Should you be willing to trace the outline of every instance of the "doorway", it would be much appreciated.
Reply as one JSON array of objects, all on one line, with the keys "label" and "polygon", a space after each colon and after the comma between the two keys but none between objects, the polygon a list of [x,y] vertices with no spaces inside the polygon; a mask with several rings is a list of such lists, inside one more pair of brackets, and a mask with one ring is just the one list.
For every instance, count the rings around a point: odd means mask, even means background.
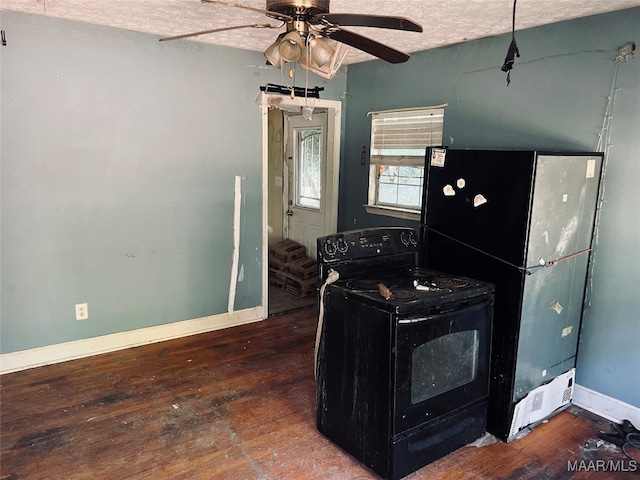
[{"label": "doorway", "polygon": [[[341,101],[298,98],[291,99],[281,95],[261,94],[260,101],[262,112],[263,163],[263,220],[263,258],[269,259],[269,245],[285,239],[291,239],[305,246],[308,257],[315,259],[316,237],[337,232],[337,204],[340,151]],[[301,299],[286,291],[287,297],[282,298],[282,293],[275,288],[269,270],[269,261],[263,263],[263,304],[265,316],[299,308],[303,305],[316,304],[316,294]]]}]

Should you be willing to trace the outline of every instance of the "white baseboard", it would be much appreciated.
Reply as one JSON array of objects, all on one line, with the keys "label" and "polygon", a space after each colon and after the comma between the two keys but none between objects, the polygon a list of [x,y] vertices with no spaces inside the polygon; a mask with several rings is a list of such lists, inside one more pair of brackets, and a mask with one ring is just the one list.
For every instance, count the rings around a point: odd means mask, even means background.
[{"label": "white baseboard", "polygon": [[67,361],[163,341],[264,320],[264,310],[262,306],[249,309],[204,317],[130,331],[118,333],[15,352],[0,354],[0,374],[4,374]]},{"label": "white baseboard", "polygon": [[577,406],[617,423],[621,423],[625,419],[630,421],[636,428],[640,428],[640,408],[628,404],[619,400],[589,389],[580,385],[576,384],[574,388],[572,403]]}]

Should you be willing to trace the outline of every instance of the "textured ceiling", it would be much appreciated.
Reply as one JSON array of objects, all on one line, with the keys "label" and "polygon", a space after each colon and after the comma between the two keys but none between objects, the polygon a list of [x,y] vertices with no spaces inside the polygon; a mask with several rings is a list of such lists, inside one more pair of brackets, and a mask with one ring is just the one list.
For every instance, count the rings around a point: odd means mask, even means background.
[{"label": "textured ceiling", "polygon": [[[259,13],[224,5],[204,4],[199,0],[1,0],[2,9],[50,16],[165,36],[169,36],[221,27],[267,22],[271,20]],[[511,31],[513,0],[332,0],[330,11],[334,13],[364,13],[382,15],[396,15],[410,18],[423,26],[424,33],[399,32],[372,28],[347,28],[408,53],[504,33]],[[640,0],[521,0],[517,2],[516,30],[640,5]],[[279,31],[264,29],[243,29],[216,33],[179,41],[197,41],[263,52],[275,39]],[[369,55],[352,48],[344,63],[352,63],[374,59]],[[261,9],[265,8],[265,0],[236,0],[236,3]]]}]

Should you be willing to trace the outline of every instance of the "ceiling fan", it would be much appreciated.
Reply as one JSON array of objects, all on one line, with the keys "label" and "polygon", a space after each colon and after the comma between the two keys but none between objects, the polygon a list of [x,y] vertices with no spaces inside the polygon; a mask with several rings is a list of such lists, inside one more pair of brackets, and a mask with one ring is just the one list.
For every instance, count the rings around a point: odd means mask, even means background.
[{"label": "ceiling fan", "polygon": [[330,79],[341,64],[346,52],[340,54],[340,44],[348,45],[393,64],[406,62],[410,57],[405,53],[364,36],[342,28],[344,26],[372,27],[415,32],[423,32],[421,25],[403,17],[329,12],[329,0],[266,0],[266,10],[220,0],[200,0],[204,3],[219,4],[265,14],[267,17],[280,21],[280,24],[258,23],[232,26],[201,31],[169,37],[161,38],[160,41],[175,40],[229,30],[247,28],[261,28],[278,29],[286,25],[286,31],[277,36],[277,40],[264,51],[264,55],[269,63],[280,69],[285,62],[298,63],[305,69],[313,71]]}]

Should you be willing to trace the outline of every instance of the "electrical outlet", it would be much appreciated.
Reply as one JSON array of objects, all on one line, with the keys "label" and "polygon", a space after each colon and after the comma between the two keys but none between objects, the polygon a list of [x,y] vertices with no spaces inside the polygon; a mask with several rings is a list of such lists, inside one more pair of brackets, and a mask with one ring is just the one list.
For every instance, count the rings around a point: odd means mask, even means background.
[{"label": "electrical outlet", "polygon": [[76,320],[84,320],[88,319],[88,306],[87,302],[82,304],[77,304],[75,305],[76,313]]}]

